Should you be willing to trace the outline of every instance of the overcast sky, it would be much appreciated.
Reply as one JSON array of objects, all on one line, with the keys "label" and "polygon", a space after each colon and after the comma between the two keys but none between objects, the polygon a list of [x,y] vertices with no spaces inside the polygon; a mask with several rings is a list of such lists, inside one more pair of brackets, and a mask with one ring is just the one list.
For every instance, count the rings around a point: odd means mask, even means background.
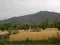
[{"label": "overcast sky", "polygon": [[0,0],[0,20],[9,18],[17,16],[23,16],[23,15],[35,13],[39,11],[48,11],[59,12],[60,14],[60,0]]}]

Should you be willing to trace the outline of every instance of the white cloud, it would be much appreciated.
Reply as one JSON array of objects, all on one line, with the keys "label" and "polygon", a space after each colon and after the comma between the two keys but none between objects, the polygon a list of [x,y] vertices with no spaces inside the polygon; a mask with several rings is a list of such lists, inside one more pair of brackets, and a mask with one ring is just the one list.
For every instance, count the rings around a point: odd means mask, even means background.
[{"label": "white cloud", "polygon": [[45,10],[51,11],[60,12],[60,0],[0,0],[0,19],[4,19],[16,16],[20,16],[28,14],[30,14],[34,13],[38,11]]}]

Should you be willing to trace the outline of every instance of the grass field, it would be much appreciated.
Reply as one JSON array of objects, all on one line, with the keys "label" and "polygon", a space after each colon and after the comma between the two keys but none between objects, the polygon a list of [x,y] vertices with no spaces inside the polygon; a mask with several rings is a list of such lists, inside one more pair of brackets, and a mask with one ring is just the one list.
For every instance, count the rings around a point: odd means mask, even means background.
[{"label": "grass field", "polygon": [[[24,30],[18,30],[19,31],[19,33],[16,33],[16,34],[14,33],[14,34],[10,34],[8,39],[4,39],[2,40],[0,39],[0,45],[60,45],[60,40],[54,39],[54,38],[58,38],[59,37],[59,39],[60,39],[60,31],[55,28],[51,28],[51,29],[50,28],[47,28],[47,29],[43,30],[42,29],[39,32],[25,31]],[[9,33],[7,31],[2,32],[0,31],[1,32],[0,35],[3,35]],[[14,31],[13,32],[14,32]]]},{"label": "grass field", "polygon": [[28,38],[30,40],[39,40],[46,39],[54,37],[57,37],[57,33],[59,33],[60,36],[60,31],[56,30],[58,29],[52,28],[53,29],[48,28],[44,30],[42,30],[39,32],[31,32],[29,31],[27,32],[19,30],[19,33],[10,35],[9,40],[11,41],[15,41],[26,40]]},{"label": "grass field", "polygon": [[11,44],[8,43],[6,44],[0,44],[1,45],[60,45],[60,44],[38,44],[40,43],[36,44],[18,44],[14,43],[16,44],[13,44],[9,43]]}]

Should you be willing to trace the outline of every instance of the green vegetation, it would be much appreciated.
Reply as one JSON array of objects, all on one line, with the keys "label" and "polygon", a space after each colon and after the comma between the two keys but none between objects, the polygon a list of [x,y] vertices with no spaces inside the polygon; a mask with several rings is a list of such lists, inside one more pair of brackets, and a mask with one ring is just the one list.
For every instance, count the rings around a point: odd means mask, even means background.
[{"label": "green vegetation", "polygon": [[48,39],[49,40],[31,40],[27,39],[24,41],[19,41],[9,42],[9,36],[10,34],[14,34],[18,33],[18,30],[23,30],[34,29],[31,31],[35,32],[34,31],[38,32],[37,31],[39,32],[40,30],[39,29],[52,28],[58,28],[60,31],[60,21],[56,20],[52,23],[49,22],[49,20],[46,20],[37,25],[30,25],[26,24],[22,25],[15,25],[17,24],[14,25],[9,23],[1,24],[0,25],[0,30],[2,31],[6,30],[10,33],[9,34],[8,36],[3,38],[3,39],[0,40],[0,44],[2,45],[7,44],[5,45],[9,44],[14,45],[12,44],[17,44],[17,45],[22,43],[23,45],[23,43],[29,45],[27,44],[32,44],[30,43],[38,45],[37,44],[39,45],[40,42],[41,45],[44,44],[42,45],[47,44],[60,44],[60,36],[58,32],[57,33],[57,37],[53,37]]},{"label": "green vegetation", "polygon": [[39,29],[43,28],[41,29],[50,28],[56,28],[60,29],[60,21],[58,20],[53,21],[55,22],[49,22],[49,20],[45,20],[40,23],[41,24],[35,25],[31,25],[27,24],[21,25],[15,25],[17,24],[14,25],[10,23],[0,24],[0,30],[3,30],[1,31],[6,30],[23,30],[21,29],[25,30],[28,30],[29,28],[34,29],[41,28]]}]

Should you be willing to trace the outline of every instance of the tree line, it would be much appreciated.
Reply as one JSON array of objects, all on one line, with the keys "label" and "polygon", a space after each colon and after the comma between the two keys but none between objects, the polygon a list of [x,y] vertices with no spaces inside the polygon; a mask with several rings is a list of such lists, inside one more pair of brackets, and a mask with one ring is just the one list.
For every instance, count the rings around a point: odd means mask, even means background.
[{"label": "tree line", "polygon": [[51,23],[51,22],[48,21],[50,20],[46,20],[42,21],[40,24],[32,25],[26,24],[22,25],[18,25],[9,23],[0,24],[0,30],[3,30],[1,31],[6,30],[18,30],[18,29],[20,30],[25,29],[23,30],[28,30],[29,28],[34,29],[39,28],[43,29],[48,28],[56,28],[60,29],[60,21],[59,20],[55,20],[55,21]]}]

